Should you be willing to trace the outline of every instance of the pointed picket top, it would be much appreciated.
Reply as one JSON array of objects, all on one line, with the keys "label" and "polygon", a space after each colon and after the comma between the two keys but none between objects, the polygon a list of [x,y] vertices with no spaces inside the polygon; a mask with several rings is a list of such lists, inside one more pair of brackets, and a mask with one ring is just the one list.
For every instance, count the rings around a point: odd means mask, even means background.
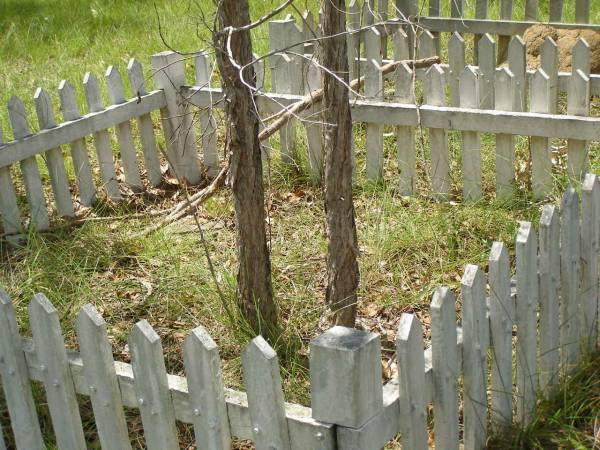
[{"label": "pointed picket top", "polygon": [[414,103],[414,93],[412,87],[413,70],[404,62],[397,66],[395,73],[395,101],[402,103]]},{"label": "pointed picket top", "polygon": [[257,336],[247,345],[242,354],[242,360],[253,438],[256,448],[274,448],[282,450],[290,450],[290,445],[288,426],[285,411],[285,406],[281,382],[279,363],[276,353],[269,345],[262,336]]},{"label": "pointed picket top", "polygon": [[136,96],[141,96],[147,94],[145,86],[145,81],[143,73],[143,69],[141,64],[136,58],[131,58],[128,63],[127,67],[130,86],[132,94]]},{"label": "pointed picket top", "polygon": [[110,100],[112,104],[118,104],[126,102],[122,78],[119,71],[115,66],[111,65],[108,68],[105,74],[105,81],[107,88]]},{"label": "pointed picket top", "polygon": [[312,11],[306,10],[302,15],[303,31],[303,35],[305,40],[318,38],[317,30],[317,26]]},{"label": "pointed picket top", "polygon": [[435,56],[436,52],[436,40],[432,33],[428,30],[424,29],[419,36],[418,58],[425,58]]},{"label": "pointed picket top", "polygon": [[13,130],[14,138],[19,139],[24,137],[30,134],[29,130],[29,126],[25,109],[24,105],[21,99],[16,96],[12,96],[8,103],[8,112],[11,125]]},{"label": "pointed picket top", "polygon": [[574,73],[578,70],[581,70],[586,76],[590,75],[591,66],[591,62],[590,47],[586,40],[580,37],[572,49],[572,73]]},{"label": "pointed picket top", "polygon": [[[508,297],[510,297],[510,266],[509,253],[506,245],[502,242],[495,241],[492,246],[489,258],[489,272],[490,277],[499,282],[508,281]],[[514,302],[508,301],[500,295],[502,293],[498,292],[491,292],[491,298],[495,298],[502,302],[501,308],[502,310],[502,318],[511,323],[515,321],[515,315]],[[503,289],[505,286],[501,286]]]},{"label": "pointed picket top", "polygon": [[577,71],[573,73],[569,79],[567,102],[567,114],[585,116],[589,114],[590,83],[590,79],[583,71],[578,69]]},{"label": "pointed picket top", "polygon": [[469,65],[464,68],[461,74],[459,82],[461,97],[460,95],[461,107],[478,109],[480,105],[480,79],[476,67]]},{"label": "pointed picket top", "polygon": [[542,44],[540,49],[541,61],[541,66],[546,72],[550,72],[549,68],[550,69],[557,70],[558,66],[556,64],[552,64],[554,58],[556,58],[558,47],[555,41],[549,36],[547,36]]},{"label": "pointed picket top", "polygon": [[495,73],[494,86],[495,94],[495,110],[510,111],[514,110],[515,104],[514,87],[515,79],[514,75],[508,67],[501,67]]},{"label": "pointed picket top", "polygon": [[196,55],[194,59],[195,75],[195,82],[197,86],[204,88],[210,87],[211,70],[209,57],[207,53],[202,50]]},{"label": "pointed picket top", "polygon": [[478,48],[479,52],[484,51],[489,51],[495,47],[496,43],[496,42],[493,38],[489,33],[485,33],[479,41],[478,44]]},{"label": "pointed picket top", "polygon": [[425,89],[424,91],[426,99],[426,103],[429,105],[438,106],[445,106],[446,101],[445,96],[445,77],[443,68],[438,64],[434,64],[427,70],[425,80]]},{"label": "pointed picket top", "polygon": [[40,87],[38,87],[35,92],[34,97],[34,101],[40,129],[45,129],[52,128],[56,126],[56,122],[53,108],[51,100],[49,95],[47,91]]},{"label": "pointed picket top", "polygon": [[531,97],[530,108],[531,112],[542,113],[550,113],[550,107],[551,96],[550,91],[550,78],[543,69],[539,68],[534,73],[531,79]]},{"label": "pointed picket top", "polygon": [[100,111],[104,109],[98,78],[94,74],[90,72],[86,72],[84,76],[83,82],[85,95],[88,106],[89,112],[96,112]]},{"label": "pointed picket top", "polygon": [[407,406],[406,413],[402,415],[403,419],[401,421],[402,444],[404,448],[417,449],[427,449],[428,436],[427,429],[426,403],[423,379],[424,365],[423,336],[421,323],[414,314],[402,313],[396,336],[396,344],[398,365],[401,369],[399,379],[401,401]]},{"label": "pointed picket top", "polygon": [[132,367],[135,380],[135,388],[145,433],[146,441],[148,449],[155,450],[178,447],[178,441],[174,409],[169,388],[162,347],[159,336],[149,323],[145,320],[140,320],[133,328],[128,340],[132,358]]},{"label": "pointed picket top", "polygon": [[204,327],[200,326],[190,332],[184,343],[184,361],[191,406],[194,413],[193,420],[196,442],[203,442],[203,448],[209,450],[220,450],[229,449],[231,438],[219,361],[219,354],[217,346]]},{"label": "pointed picket top", "polygon": [[469,301],[476,301],[472,306],[477,316],[471,318],[477,324],[478,330],[482,345],[487,348],[489,341],[489,327],[484,323],[486,315],[485,292],[486,281],[483,271],[476,265],[472,264],[468,264],[465,268],[461,281],[461,291],[463,295],[463,303],[465,300],[465,292],[469,293],[467,296]]},{"label": "pointed picket top", "polygon": [[393,39],[394,59],[397,61],[403,60],[407,60],[410,58],[409,39],[407,34],[402,28],[398,28],[393,35]]},{"label": "pointed picket top", "polygon": [[71,83],[67,80],[62,80],[59,85],[59,96],[61,104],[61,109],[65,120],[68,121],[74,120],[80,118],[81,116],[77,102],[75,89]]}]

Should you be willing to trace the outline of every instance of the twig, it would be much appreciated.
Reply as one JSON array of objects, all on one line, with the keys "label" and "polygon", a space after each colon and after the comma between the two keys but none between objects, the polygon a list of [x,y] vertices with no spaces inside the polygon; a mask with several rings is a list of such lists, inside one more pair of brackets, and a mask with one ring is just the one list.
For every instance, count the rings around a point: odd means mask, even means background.
[{"label": "twig", "polygon": [[[272,116],[268,118],[275,121],[270,125],[259,133],[259,140],[263,141],[269,138],[285,125],[291,119],[295,116],[323,100],[323,89],[318,89],[308,94],[300,101]],[[439,56],[435,56],[424,59],[396,61],[386,64],[380,68],[383,75],[391,73],[400,65],[404,63],[413,69],[424,68],[440,62]],[[362,76],[351,81],[350,85],[351,89],[358,90],[366,78]]]}]

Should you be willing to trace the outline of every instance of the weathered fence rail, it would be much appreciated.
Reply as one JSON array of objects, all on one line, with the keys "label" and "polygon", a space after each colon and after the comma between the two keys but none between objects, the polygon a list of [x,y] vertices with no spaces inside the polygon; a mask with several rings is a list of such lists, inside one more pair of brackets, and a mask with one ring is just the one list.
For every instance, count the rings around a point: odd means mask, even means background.
[{"label": "weathered fence rail", "polygon": [[[137,323],[128,338],[132,364],[113,361],[105,322],[91,304],[82,308],[76,324],[80,352],[65,348],[57,311],[43,294],[35,295],[28,306],[32,339],[19,335],[13,304],[7,294],[0,290],[0,374],[10,418],[5,437],[20,449],[46,448],[38,422],[30,381],[43,383],[54,430],[54,438],[60,448],[87,448],[75,393],[90,397],[100,442],[104,448],[131,448],[122,406],[140,409],[148,449],[179,449],[176,421],[194,425],[196,447],[227,450],[232,436],[251,439],[258,449],[380,449],[400,433],[403,448],[426,449],[430,440],[427,418],[428,405],[432,404],[435,448],[476,450],[485,448],[487,436],[516,422],[527,424],[535,418],[536,398],[553,394],[561,379],[577,366],[583,354],[598,349],[598,267],[600,224],[600,181],[596,175],[586,174],[580,197],[573,188],[566,189],[560,207],[544,205],[538,229],[530,222],[521,222],[515,240],[515,267],[511,267],[508,246],[495,241],[490,252],[487,276],[477,265],[468,265],[461,280],[459,322],[455,294],[443,286],[434,291],[430,307],[431,327],[426,350],[420,320],[412,314],[402,314],[396,337],[397,374],[386,385],[381,383],[381,355],[379,335],[335,326],[312,341],[310,348],[311,408],[284,402],[277,355],[260,336],[249,342],[242,356],[246,393],[224,388],[221,379],[217,346],[202,326],[191,331],[183,344],[185,377],[166,373],[160,338],[145,319]],[[462,398],[462,427],[459,423],[459,394]],[[518,407],[513,418],[513,400]]]}]

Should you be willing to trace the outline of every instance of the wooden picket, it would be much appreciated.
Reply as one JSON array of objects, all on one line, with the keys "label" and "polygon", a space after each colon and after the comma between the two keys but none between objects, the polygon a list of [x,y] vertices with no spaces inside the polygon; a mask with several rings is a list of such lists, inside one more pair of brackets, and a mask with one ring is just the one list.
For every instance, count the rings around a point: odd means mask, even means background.
[{"label": "wooden picket", "polygon": [[[90,397],[98,436],[103,447],[131,449],[123,407],[140,409],[147,448],[178,449],[177,421],[194,425],[196,446],[217,450],[229,449],[233,437],[251,439],[258,450],[281,449],[309,449],[320,450],[382,448],[400,432],[403,447],[427,449],[432,442],[440,449],[484,449],[488,433],[501,433],[516,422],[526,424],[534,420],[538,385],[543,396],[551,396],[562,376],[568,376],[584,353],[598,349],[598,235],[600,228],[600,181],[590,173],[584,178],[581,203],[573,187],[566,190],[559,213],[555,205],[544,205],[539,226],[539,247],[533,223],[522,222],[516,235],[515,266],[511,267],[508,247],[494,241],[489,258],[488,295],[485,274],[475,265],[466,266],[461,282],[462,322],[457,328],[455,298],[450,288],[436,288],[430,305],[431,341],[424,342],[420,320],[413,314],[402,314],[396,338],[398,373],[388,383],[381,384],[381,343],[377,334],[335,326],[310,342],[311,408],[285,403],[276,353],[260,335],[251,341],[241,354],[247,394],[223,387],[217,346],[205,329],[199,326],[188,335],[182,348],[186,377],[167,374],[159,336],[144,319],[135,325],[129,339],[132,365],[113,360],[105,322],[94,308],[86,304],[79,314],[76,325],[80,353],[65,349],[56,308],[41,293],[34,296],[28,309],[33,340],[19,336],[13,304],[5,291],[0,291],[0,372],[10,419],[6,446],[37,449],[55,441],[60,448],[78,449],[86,446],[76,393]],[[55,435],[42,437],[30,384],[32,380],[43,382]],[[427,410],[433,409],[433,438],[428,433]],[[491,372],[488,376],[488,348],[491,348]],[[516,362],[516,380],[513,388],[513,357]],[[513,325],[518,330],[513,347]],[[512,415],[513,402],[517,405],[516,417]],[[461,404],[463,423],[459,423]]]}]

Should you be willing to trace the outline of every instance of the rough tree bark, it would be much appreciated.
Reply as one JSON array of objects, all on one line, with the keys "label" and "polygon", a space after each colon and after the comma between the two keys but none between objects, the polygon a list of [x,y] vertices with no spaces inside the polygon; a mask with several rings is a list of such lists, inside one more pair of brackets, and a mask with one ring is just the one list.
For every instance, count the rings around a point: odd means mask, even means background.
[{"label": "rough tree bark", "polygon": [[[345,0],[323,0],[321,24],[324,38],[320,44],[320,64],[329,70],[323,70],[323,112],[325,147],[325,207],[327,219],[328,250],[327,261],[327,284],[326,300],[333,313],[335,324],[351,327],[355,326],[357,299],[356,292],[359,284],[358,247],[352,191],[352,123],[347,84],[349,80],[349,72],[347,54]],[[338,81],[328,71],[335,73],[337,77],[345,81],[346,85]]]},{"label": "rough tree bark", "polygon": [[[212,37],[224,93],[227,125],[226,151],[230,156],[228,182],[232,190],[235,208],[236,240],[238,258],[237,291],[238,303],[242,313],[254,331],[262,334],[273,343],[278,334],[277,311],[272,292],[270,263],[265,226],[264,193],[258,116],[254,109],[253,92],[242,81],[238,67],[250,63],[253,57],[250,31],[236,29],[250,23],[248,0],[214,0],[217,7],[217,29]],[[255,84],[254,67],[248,66],[243,75],[246,83]]]}]

